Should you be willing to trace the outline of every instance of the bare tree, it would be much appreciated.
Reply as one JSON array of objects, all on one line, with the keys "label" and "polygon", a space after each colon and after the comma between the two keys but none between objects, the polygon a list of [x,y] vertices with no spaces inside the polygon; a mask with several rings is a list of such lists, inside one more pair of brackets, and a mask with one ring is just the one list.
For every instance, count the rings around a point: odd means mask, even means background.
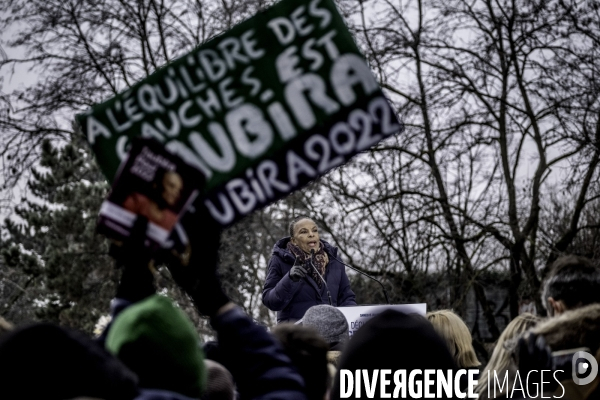
[{"label": "bare tree", "polygon": [[67,140],[70,132],[70,123],[75,113],[83,111],[92,105],[119,93],[175,58],[184,54],[208,39],[255,13],[270,2],[262,0],[237,1],[147,0],[133,2],[116,0],[95,2],[80,0],[55,0],[45,1],[6,0],[4,4],[5,13],[0,19],[0,31],[11,33],[4,40],[7,47],[25,49],[25,57],[0,57],[0,69],[6,73],[26,69],[38,80],[23,89],[2,96],[3,106],[0,116],[0,131],[2,135],[0,154],[4,162],[5,187],[11,188],[22,173],[27,172],[39,157],[39,145],[43,139]]},{"label": "bare tree", "polygon": [[[346,9],[353,22],[352,27],[383,87],[388,91],[407,127],[406,134],[389,140],[342,169],[329,175],[318,193],[323,200],[313,207],[323,211],[328,229],[345,248],[348,257],[378,276],[399,272],[412,281],[415,271],[448,270],[452,306],[461,310],[467,291],[473,288],[493,336],[498,334],[494,316],[487,302],[480,276],[488,269],[508,270],[511,277],[509,300],[511,316],[517,315],[520,296],[537,296],[542,267],[564,251],[579,233],[581,213],[596,198],[588,193],[598,174],[598,110],[597,22],[585,7],[585,2],[492,1],[488,0],[446,2],[421,0],[392,1],[378,0],[354,2]],[[567,228],[561,232],[540,231],[540,221],[554,219],[549,206],[552,195],[569,192]],[[312,204],[320,196],[310,196]]]}]

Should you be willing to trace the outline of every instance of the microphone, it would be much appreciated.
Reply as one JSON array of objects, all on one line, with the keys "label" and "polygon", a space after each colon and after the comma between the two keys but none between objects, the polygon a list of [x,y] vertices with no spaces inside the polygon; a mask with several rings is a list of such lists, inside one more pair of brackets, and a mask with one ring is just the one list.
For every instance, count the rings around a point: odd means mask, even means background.
[{"label": "microphone", "polygon": [[385,298],[387,304],[390,304],[387,293],[384,286],[383,285],[379,280],[368,274],[362,271],[343,262],[339,259],[332,255],[329,255],[333,258],[339,262],[346,267],[347,267],[369,278],[377,282],[381,287],[383,291]]},{"label": "microphone", "polygon": [[324,284],[327,291],[327,293],[329,301],[329,305],[333,306],[332,305],[332,301],[329,289],[328,288],[327,282],[325,281],[323,277],[314,264],[315,250],[311,248],[311,258],[310,263],[312,267],[317,273],[317,274],[321,279]]}]

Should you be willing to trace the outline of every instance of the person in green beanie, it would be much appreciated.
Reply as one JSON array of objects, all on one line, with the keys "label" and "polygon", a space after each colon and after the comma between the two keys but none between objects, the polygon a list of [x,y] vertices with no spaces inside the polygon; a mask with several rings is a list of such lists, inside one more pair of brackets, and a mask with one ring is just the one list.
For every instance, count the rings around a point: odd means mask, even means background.
[{"label": "person in green beanie", "polygon": [[139,376],[141,393],[135,400],[181,400],[198,399],[205,385],[205,375],[198,337],[190,320],[169,299],[155,295],[154,279],[149,267],[151,259],[167,264],[175,281],[190,296],[199,314],[208,317],[217,334],[223,364],[232,374],[240,400],[269,400],[274,399],[307,400],[304,381],[282,348],[268,332],[249,318],[242,309],[233,304],[223,290],[217,271],[221,227],[211,217],[206,207],[198,206],[195,211],[186,212],[182,221],[189,239],[190,257],[185,263],[158,253],[152,253],[145,245],[146,219],[138,217],[132,229],[130,237],[119,249],[113,248],[111,253],[123,271],[116,296],[111,305],[113,320],[99,339],[112,352]]},{"label": "person in green beanie", "polygon": [[198,398],[205,388],[206,380],[202,353],[198,336],[190,319],[165,296],[153,295],[124,310],[114,321],[106,339],[106,348],[138,375],[140,387],[161,389],[176,392],[192,398]]}]

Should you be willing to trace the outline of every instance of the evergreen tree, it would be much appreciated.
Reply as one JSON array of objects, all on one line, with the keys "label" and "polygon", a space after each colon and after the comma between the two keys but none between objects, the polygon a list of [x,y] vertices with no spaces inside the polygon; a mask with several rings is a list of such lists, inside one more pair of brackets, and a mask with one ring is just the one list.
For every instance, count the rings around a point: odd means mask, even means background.
[{"label": "evergreen tree", "polygon": [[[28,187],[35,198],[28,199],[15,210],[21,221],[5,220],[5,227],[10,236],[4,243],[2,253],[6,266],[4,275],[10,275],[14,284],[12,290],[8,290],[5,282],[3,304],[3,314],[19,323],[32,318],[54,322],[91,332],[100,316],[108,313],[110,299],[114,296],[118,274],[108,253],[108,241],[95,233],[96,220],[101,203],[107,194],[108,186],[86,146],[80,138],[74,136],[69,144],[61,148],[48,141],[43,141],[40,167],[33,171]],[[31,306],[36,307],[32,313]]]},{"label": "evergreen tree", "polygon": [[[109,188],[86,144],[77,136],[69,144],[61,148],[48,141],[43,141],[40,167],[34,170],[27,186],[33,196],[16,209],[19,222],[9,219],[3,224],[9,238],[3,242],[0,260],[0,314],[16,324],[39,320],[45,320],[80,329],[91,333],[100,316],[108,314],[109,303],[115,292],[120,273],[108,253],[109,241],[94,232],[100,206]],[[271,316],[261,303],[260,297],[266,264],[273,244],[282,235],[274,234],[275,227],[285,228],[281,222],[273,221],[269,213],[257,212],[226,231],[223,237],[220,272],[227,292],[231,298],[262,323],[269,325],[273,323]],[[212,328],[196,313],[188,296],[177,286],[164,266],[156,265],[157,291],[174,299],[191,317],[201,335],[215,336]]]}]

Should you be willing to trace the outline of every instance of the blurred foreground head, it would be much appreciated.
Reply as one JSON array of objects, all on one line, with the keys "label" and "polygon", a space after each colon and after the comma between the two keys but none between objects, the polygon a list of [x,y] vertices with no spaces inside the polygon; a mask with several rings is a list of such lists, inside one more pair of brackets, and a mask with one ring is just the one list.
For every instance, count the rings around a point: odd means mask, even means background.
[{"label": "blurred foreground head", "polygon": [[427,318],[432,324],[435,330],[445,341],[459,368],[472,368],[480,365],[472,344],[472,337],[468,328],[460,317],[450,310],[441,310],[427,313]]},{"label": "blurred foreground head", "polygon": [[221,364],[209,359],[205,359],[204,362],[207,372],[207,386],[201,400],[234,400],[235,396],[235,385],[231,373]]},{"label": "blurred foreground head", "polygon": [[138,375],[140,388],[167,390],[195,398],[200,397],[206,382],[204,363],[199,338],[190,319],[166,297],[155,295],[132,305],[119,314],[113,323],[107,336],[106,347]]},{"label": "blurred foreground head", "polygon": [[327,352],[329,348],[328,344],[314,328],[290,323],[284,323],[278,325],[273,328],[272,333],[279,341],[283,345],[284,351],[288,356],[304,380],[308,399],[324,399],[328,388],[329,374],[327,364]]},{"label": "blurred foreground head", "polygon": [[[339,363],[339,368],[354,371],[360,369],[367,369],[370,374],[376,369],[406,370],[408,374],[415,369],[430,369],[455,370],[456,366],[453,359],[444,342],[426,319],[418,315],[409,315],[393,310],[386,310],[369,320],[354,333]],[[340,376],[338,372],[331,394],[332,400],[340,397]],[[380,393],[379,381],[375,393]]]},{"label": "blurred foreground head", "polygon": [[0,337],[0,397],[4,400],[21,399],[67,399],[79,397],[89,397],[105,399],[127,400],[135,398],[138,392],[136,375],[95,342],[81,333],[50,324],[43,323],[16,329]]},{"label": "blurred foreground head", "polygon": [[552,265],[550,273],[543,285],[542,297],[542,301],[547,311],[549,316],[553,316],[558,315],[568,310],[587,305],[600,302],[600,268],[592,263],[592,261],[584,257],[571,255],[558,258]]}]

